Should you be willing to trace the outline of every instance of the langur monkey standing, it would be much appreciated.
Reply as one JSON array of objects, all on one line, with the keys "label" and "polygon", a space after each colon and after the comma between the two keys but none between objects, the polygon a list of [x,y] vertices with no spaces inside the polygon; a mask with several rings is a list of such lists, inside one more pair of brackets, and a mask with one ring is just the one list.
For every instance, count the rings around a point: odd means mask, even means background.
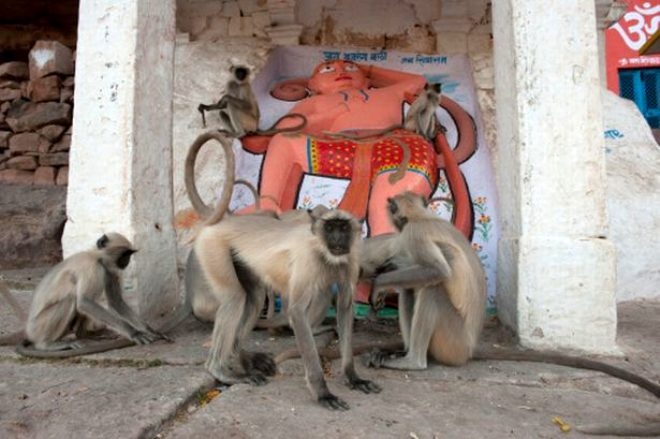
[{"label": "langur monkey standing", "polygon": [[[289,114],[282,117],[275,122],[270,129],[262,131],[258,130],[260,115],[258,103],[249,81],[250,71],[248,67],[231,65],[230,70],[231,76],[226,85],[225,93],[217,103],[209,105],[199,103],[198,110],[202,116],[203,126],[206,127],[205,111],[219,110],[221,125],[220,131],[224,132],[233,137],[239,138],[251,133],[263,135],[271,135],[280,132],[292,132],[301,130],[308,122],[303,114]],[[297,118],[302,120],[298,126],[279,129],[274,128],[285,118]]]},{"label": "langur monkey standing", "polygon": [[[50,358],[59,358],[100,352],[136,344],[146,344],[167,337],[153,330],[139,319],[122,298],[121,272],[129,264],[131,256],[136,250],[122,234],[108,233],[99,238],[94,249],[74,254],[52,268],[41,281],[35,290],[24,330],[25,340],[16,350],[23,355]],[[84,345],[80,339],[88,332],[98,331],[107,327],[126,339],[101,341]],[[69,342],[62,339],[73,331],[78,338]],[[98,303],[105,292],[107,307]]]},{"label": "langur monkey standing", "polygon": [[287,315],[294,332],[298,349],[302,354],[308,388],[319,403],[330,409],[346,410],[350,406],[330,392],[325,381],[310,323],[325,315],[332,300],[332,289],[336,287],[337,322],[343,371],[349,387],[368,393],[381,391],[379,386],[358,376],[354,367],[351,338],[353,325],[352,299],[359,272],[359,250],[362,242],[360,223],[347,212],[321,208],[311,212],[307,221],[297,219],[298,213],[289,221],[266,215],[225,215],[234,179],[233,152],[228,138],[218,133],[201,134],[191,147],[186,158],[185,175],[186,188],[195,208],[201,213],[205,206],[196,189],[193,172],[197,153],[203,144],[212,138],[220,142],[226,155],[227,172],[225,189],[217,208],[208,215],[195,239],[186,271],[186,298],[193,289],[192,306],[195,315],[214,321],[212,344],[206,364],[207,370],[219,381],[230,384],[242,382],[264,384],[276,371],[276,365],[270,354],[245,351],[242,346],[244,340],[250,333],[263,306],[267,288],[283,294],[287,307]]}]

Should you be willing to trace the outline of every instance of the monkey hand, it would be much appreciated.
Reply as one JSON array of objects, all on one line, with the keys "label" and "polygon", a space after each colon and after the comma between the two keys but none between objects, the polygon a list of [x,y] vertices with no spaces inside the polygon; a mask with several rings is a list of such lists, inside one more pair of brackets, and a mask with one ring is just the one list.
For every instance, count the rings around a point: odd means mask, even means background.
[{"label": "monkey hand", "polygon": [[369,297],[369,303],[374,310],[378,310],[382,309],[385,305],[385,300],[389,289],[378,289],[374,288],[371,293]]},{"label": "monkey hand", "polygon": [[352,377],[354,378],[348,379],[347,385],[350,389],[362,391],[362,392],[367,394],[372,393],[379,393],[383,390],[379,385],[369,380],[362,379],[357,377]]},{"label": "monkey hand", "polygon": [[143,331],[136,331],[132,333],[129,337],[130,340],[139,345],[149,344],[157,340],[162,339],[166,339],[164,335],[159,334],[154,331],[148,330]]},{"label": "monkey hand", "polygon": [[142,330],[148,333],[157,340],[163,340],[170,343],[174,342],[174,341],[171,337],[164,333],[156,330],[151,327],[152,326],[146,325],[146,329]]},{"label": "monkey hand", "polygon": [[350,406],[346,402],[332,394],[328,392],[327,394],[318,397],[318,402],[324,407],[331,410],[338,410],[345,411],[350,409]]}]

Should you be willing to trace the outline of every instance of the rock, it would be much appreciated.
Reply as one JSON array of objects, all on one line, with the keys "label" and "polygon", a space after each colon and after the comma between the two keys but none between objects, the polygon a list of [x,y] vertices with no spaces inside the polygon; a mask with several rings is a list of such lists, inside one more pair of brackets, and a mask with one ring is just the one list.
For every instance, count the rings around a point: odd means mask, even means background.
[{"label": "rock", "polygon": [[57,171],[55,167],[46,166],[44,167],[39,167],[35,170],[33,180],[34,185],[54,185]]},{"label": "rock", "polygon": [[12,169],[23,170],[27,170],[29,171],[34,170],[38,167],[36,158],[32,156],[28,156],[24,155],[24,156],[13,157],[9,159],[6,163],[7,168]]},{"label": "rock", "polygon": [[54,144],[50,150],[52,152],[56,152],[69,151],[71,143],[71,134],[66,134],[62,136],[62,137],[59,141]]},{"label": "rock", "polygon": [[16,134],[11,137],[8,144],[11,152],[15,155],[16,153],[33,152],[38,152],[40,137],[38,133],[32,132],[23,132],[25,133]]},{"label": "rock", "polygon": [[52,142],[50,141],[46,138],[40,135],[38,145],[38,149],[37,149],[39,154],[43,154],[47,153],[52,151],[51,150]]},{"label": "rock", "polygon": [[66,75],[72,75],[74,72],[73,53],[71,49],[56,41],[47,41],[41,40],[36,42],[29,54],[29,78],[33,80],[55,73]]},{"label": "rock", "polygon": [[19,89],[7,88],[0,88],[0,101],[13,101],[13,100],[21,98],[21,90]]},{"label": "rock", "polygon": [[[14,169],[7,169],[0,171],[0,183],[15,184],[21,184],[28,185],[32,184],[33,178],[33,172]],[[0,190],[0,201],[2,198],[2,194],[7,190],[4,184],[2,186],[2,190]],[[2,216],[2,212],[0,212],[0,217]],[[0,231],[0,237],[2,234]],[[2,257],[0,255],[0,260]],[[1,202],[0,206],[2,206]],[[2,245],[0,242],[0,246]]]},{"label": "rock", "polygon": [[28,68],[28,64],[25,62],[14,61],[0,64],[0,78],[19,79],[17,80],[26,79],[29,77]]},{"label": "rock", "polygon": [[0,80],[0,88],[3,88],[16,89],[20,90],[21,86],[19,81],[13,80]]},{"label": "rock", "polygon": [[0,148],[8,148],[9,143],[8,143],[10,138],[12,134],[10,131],[0,131]]},{"label": "rock", "polygon": [[13,132],[32,131],[49,124],[67,125],[71,125],[71,105],[64,103],[51,102],[39,103],[33,103],[22,101],[20,105],[12,106],[7,114],[6,120]]},{"label": "rock", "polygon": [[58,171],[56,179],[56,184],[59,185],[67,185],[68,183],[68,179],[69,167],[67,166],[63,166],[58,169]]},{"label": "rock", "polygon": [[38,130],[39,134],[40,134],[51,142],[55,142],[59,140],[67,128],[67,127],[60,125],[46,125]]},{"label": "rock", "polygon": [[[7,269],[37,267],[57,263],[62,259],[61,238],[65,219],[66,186],[38,186],[12,185],[4,184],[0,191],[0,269]],[[6,171],[0,171],[0,176]]]},{"label": "rock", "polygon": [[69,161],[69,152],[59,152],[57,153],[52,153],[41,155],[39,157],[39,164],[42,166],[59,166],[68,165]]},{"label": "rock", "polygon": [[617,251],[617,301],[646,297],[660,297],[660,271],[657,266],[660,259],[660,247],[657,243],[657,236],[660,236],[660,217],[657,210],[660,205],[660,148],[656,142],[647,123],[633,102],[619,97],[611,92],[605,90],[603,97],[607,183],[607,205],[610,225],[608,238],[614,243]]},{"label": "rock", "polygon": [[60,101],[60,95],[61,81],[59,77],[55,75],[48,76],[29,81],[27,92],[29,100],[35,102]]},{"label": "rock", "polygon": [[60,91],[60,97],[59,101],[61,102],[65,102],[69,103],[73,102],[74,95],[74,91],[73,88],[67,87],[63,87]]}]

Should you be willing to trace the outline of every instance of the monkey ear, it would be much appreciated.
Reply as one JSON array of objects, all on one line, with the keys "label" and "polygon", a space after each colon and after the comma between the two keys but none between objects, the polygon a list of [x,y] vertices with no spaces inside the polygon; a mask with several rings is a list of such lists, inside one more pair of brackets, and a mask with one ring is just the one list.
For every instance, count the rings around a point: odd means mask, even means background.
[{"label": "monkey ear", "polygon": [[287,80],[276,83],[274,87],[271,89],[270,93],[274,98],[289,102],[299,101],[305,98],[309,95],[309,91],[307,88],[308,82],[308,78],[294,78],[296,79]]},{"label": "monkey ear", "polygon": [[103,234],[97,241],[96,243],[97,249],[101,249],[105,248],[109,240],[109,239],[106,234]]}]

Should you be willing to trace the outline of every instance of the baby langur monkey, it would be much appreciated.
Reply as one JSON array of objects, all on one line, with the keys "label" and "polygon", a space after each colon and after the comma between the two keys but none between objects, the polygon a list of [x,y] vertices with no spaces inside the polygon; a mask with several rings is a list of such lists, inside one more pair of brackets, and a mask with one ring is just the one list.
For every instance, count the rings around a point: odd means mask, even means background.
[{"label": "baby langur monkey", "polygon": [[[258,130],[260,112],[257,101],[249,81],[250,71],[248,67],[231,65],[230,70],[231,76],[226,85],[225,93],[217,103],[209,105],[199,103],[198,110],[202,116],[203,126],[206,127],[205,111],[219,110],[221,125],[220,131],[224,131],[230,136],[239,138],[251,133],[263,135],[271,135],[281,132],[291,132],[300,131],[308,122],[303,114],[292,114],[286,115],[277,120],[270,129],[262,131]],[[296,118],[302,120],[298,126],[279,129],[274,128],[285,118]]]},{"label": "baby langur monkey", "polygon": [[[40,282],[34,293],[25,328],[25,341],[17,347],[17,352],[24,355],[48,358],[59,358],[100,352],[136,344],[146,344],[167,337],[153,330],[139,319],[122,298],[121,272],[129,264],[131,256],[136,250],[122,234],[108,233],[99,238],[94,249],[74,254],[52,268]],[[80,339],[88,333],[100,330],[106,328],[113,330],[126,339],[101,341],[90,344],[83,344]],[[73,331],[78,338],[70,342],[62,339]],[[104,293],[107,300],[107,307],[99,303]]]}]

